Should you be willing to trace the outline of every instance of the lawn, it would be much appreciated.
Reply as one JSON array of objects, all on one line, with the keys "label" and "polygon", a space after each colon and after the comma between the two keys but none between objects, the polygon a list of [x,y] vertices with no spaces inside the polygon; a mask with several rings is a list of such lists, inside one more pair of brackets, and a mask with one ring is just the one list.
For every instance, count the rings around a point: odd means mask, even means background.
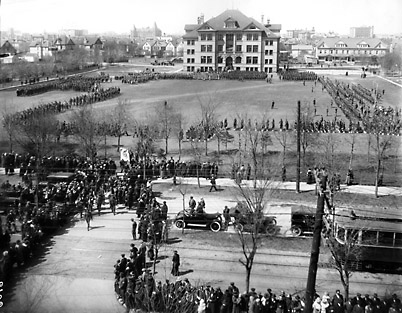
[{"label": "lawn", "polygon": [[[233,119],[241,117],[254,123],[274,119],[277,128],[280,119],[287,120],[292,128],[295,120],[297,101],[313,109],[313,100],[316,100],[317,119],[332,120],[335,116],[334,108],[330,107],[331,98],[319,83],[306,82],[305,87],[302,82],[281,81],[276,76],[270,85],[263,81],[226,81],[160,80],[138,85],[122,84],[118,81],[104,84],[104,87],[117,86],[121,87],[121,97],[95,104],[94,108],[107,114],[117,103],[118,99],[127,100],[130,114],[137,120],[145,119],[166,101],[184,115],[185,130],[199,122],[201,113],[200,104],[210,103],[216,107],[215,113],[217,121],[227,119],[229,127],[233,127]],[[349,164],[351,145],[351,134],[319,134],[312,142],[302,163],[302,174],[309,167],[327,162],[329,157],[324,152],[325,143],[332,139],[335,143],[334,171],[338,171],[343,179]],[[208,156],[202,156],[202,160],[218,161],[220,165],[220,173],[228,177],[233,162],[250,163],[249,155],[242,142],[239,154],[238,132],[230,130],[234,138],[227,148],[221,144],[219,154],[216,139],[208,143]],[[63,101],[82,93],[55,91],[31,97],[16,97],[15,91],[2,91],[0,95],[0,113],[19,111],[43,103],[54,101]],[[373,150],[368,148],[368,135],[359,133],[356,137],[355,155],[352,165],[356,175],[356,182],[364,184],[373,184],[375,159]],[[381,90],[385,89],[383,105],[401,106],[401,89],[379,78],[371,78],[362,79],[356,76],[335,76],[330,78],[344,80],[349,83],[359,83],[367,87],[376,86]],[[402,185],[401,152],[400,137],[396,137],[396,142],[390,149],[384,162],[384,184]],[[272,143],[268,148],[265,164],[278,172],[282,163],[282,147],[278,139],[282,134],[278,131],[270,133]],[[287,168],[287,178],[294,181],[296,174],[296,157],[295,132],[289,130],[288,137],[291,142],[288,146],[285,164]],[[113,76],[144,68],[147,64],[138,67],[122,66],[114,66],[102,71]],[[106,147],[101,147],[100,155],[104,155],[104,150],[107,157],[119,158],[114,145],[118,142],[116,138],[108,138]],[[190,142],[184,142],[182,159],[191,159],[194,155]],[[178,158],[178,144],[173,135],[169,142],[169,154]],[[133,147],[136,140],[129,136],[122,139],[122,143],[127,147]],[[7,140],[4,132],[2,132],[0,146],[1,152],[7,151]],[[73,137],[62,138],[63,145],[75,145]],[[59,120],[68,120],[69,112],[59,116]],[[164,144],[162,140],[156,142],[157,147],[164,148]],[[337,118],[346,120],[339,109]],[[155,70],[173,70],[178,68],[155,68]],[[270,108],[274,100],[274,109]],[[198,143],[202,148],[204,143]],[[63,153],[61,148],[57,153]]]}]

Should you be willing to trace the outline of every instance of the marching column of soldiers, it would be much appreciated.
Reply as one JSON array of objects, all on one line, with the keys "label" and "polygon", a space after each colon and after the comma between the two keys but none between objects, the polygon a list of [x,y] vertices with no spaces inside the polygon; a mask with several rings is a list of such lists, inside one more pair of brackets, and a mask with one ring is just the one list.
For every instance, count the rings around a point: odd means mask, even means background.
[{"label": "marching column of soldiers", "polygon": [[77,75],[75,76],[65,77],[61,77],[56,80],[48,81],[38,84],[19,87],[16,91],[16,96],[31,96],[56,90],[60,90],[64,91],[68,90],[72,90],[80,92],[94,92],[93,87],[102,83],[109,82],[109,75],[102,75],[94,77],[90,77],[86,76]]},{"label": "marching column of soldiers", "polygon": [[363,131],[369,133],[372,131],[372,125],[371,121],[374,117],[383,120],[379,126],[383,128],[374,130],[386,135],[400,135],[401,133],[402,122],[401,117],[401,109],[395,109],[391,107],[387,108],[378,104],[378,100],[380,100],[384,91],[382,93],[375,90],[369,90],[360,85],[351,85],[336,81],[334,82],[328,78],[320,77],[319,79],[323,86],[331,96],[336,104],[348,119],[352,128],[357,127],[357,131]]}]

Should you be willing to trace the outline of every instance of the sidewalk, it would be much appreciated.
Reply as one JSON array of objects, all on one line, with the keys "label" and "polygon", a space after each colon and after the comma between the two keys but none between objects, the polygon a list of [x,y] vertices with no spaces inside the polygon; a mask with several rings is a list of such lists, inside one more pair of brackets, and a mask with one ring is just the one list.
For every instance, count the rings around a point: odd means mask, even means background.
[{"label": "sidewalk", "polygon": [[[363,185],[354,185],[348,186],[345,184],[341,184],[341,192],[360,194],[370,194],[374,195],[375,191],[375,186]],[[378,196],[402,196],[402,187],[383,186],[385,187],[378,187]],[[270,188],[274,188],[286,190],[296,190],[296,182],[269,181],[266,185]],[[227,178],[217,178],[217,186],[233,187],[237,186],[234,180]],[[177,183],[183,182],[182,183],[194,185],[198,184],[196,177],[177,177]],[[304,182],[300,182],[300,191],[302,192],[315,191],[315,184],[308,184]],[[168,184],[173,185],[173,178],[163,179],[159,178],[152,183],[154,184]],[[252,188],[254,184],[254,180],[242,180],[242,186],[249,188]],[[200,185],[204,187],[206,186],[210,186],[210,181],[204,178],[200,178]]]},{"label": "sidewalk", "polygon": [[[375,186],[367,185],[354,185],[348,186],[345,184],[341,184],[341,192],[356,194],[374,194],[375,190]],[[399,197],[402,196],[402,187],[384,186],[378,188],[378,196],[395,196]],[[296,182],[269,181],[266,185],[270,188],[274,188],[286,190],[296,190]],[[227,178],[217,178],[217,186],[232,187],[236,187],[236,184],[234,180]],[[181,182],[187,184],[194,185],[198,184],[196,177],[177,177],[177,183]],[[308,184],[304,182],[300,182],[300,191],[302,192],[315,191],[315,184]],[[173,185],[173,178],[163,179],[159,178],[152,183],[154,184],[168,184]],[[242,186],[252,188],[254,183],[254,180],[242,180]],[[200,176],[200,186],[210,186],[210,181]],[[0,167],[0,175],[5,175],[5,169]],[[18,168],[14,170],[14,175],[19,175],[19,170]]]}]

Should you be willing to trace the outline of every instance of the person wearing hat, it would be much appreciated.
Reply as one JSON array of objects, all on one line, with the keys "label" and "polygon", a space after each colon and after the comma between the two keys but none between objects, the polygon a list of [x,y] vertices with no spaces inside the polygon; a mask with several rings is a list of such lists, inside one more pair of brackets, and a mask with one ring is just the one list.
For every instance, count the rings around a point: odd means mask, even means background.
[{"label": "person wearing hat", "polygon": [[180,256],[177,251],[178,250],[174,250],[174,253],[172,259],[172,267],[171,274],[174,276],[179,276],[180,257]]},{"label": "person wearing hat", "polygon": [[211,185],[209,192],[210,192],[214,189],[215,191],[219,191],[218,190],[216,186],[216,179],[214,174],[212,174],[211,177],[210,181]]},{"label": "person wearing hat", "polygon": [[300,313],[302,312],[304,308],[303,308],[301,300],[299,295],[296,295],[294,299],[292,304],[293,312],[296,313]]},{"label": "person wearing hat", "polygon": [[137,224],[135,220],[133,219],[135,218],[131,218],[132,226],[132,236],[133,240],[136,240],[137,234]]},{"label": "person wearing hat", "polygon": [[339,289],[337,290],[336,290],[335,294],[332,299],[332,307],[334,311],[334,313],[343,313],[344,311],[344,299]]}]

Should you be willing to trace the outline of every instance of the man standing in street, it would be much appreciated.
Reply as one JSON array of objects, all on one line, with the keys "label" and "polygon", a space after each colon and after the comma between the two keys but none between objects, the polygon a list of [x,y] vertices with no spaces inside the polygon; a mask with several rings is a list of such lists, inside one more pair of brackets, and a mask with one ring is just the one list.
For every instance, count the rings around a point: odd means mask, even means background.
[{"label": "man standing in street", "polygon": [[132,236],[133,240],[136,240],[137,224],[135,220],[133,219],[135,218],[131,218],[132,226]]},{"label": "man standing in street", "polygon": [[190,210],[190,214],[194,214],[195,212],[196,202],[194,198],[192,197],[194,196],[190,196],[189,205]]},{"label": "man standing in street", "polygon": [[213,191],[211,190],[214,189],[216,190],[214,191],[218,191],[216,185],[216,179],[214,175],[212,175],[210,180],[211,186],[209,192]]},{"label": "man standing in street", "polygon": [[171,274],[174,276],[179,276],[179,275],[180,257],[177,251],[178,250],[174,250],[174,253],[172,259],[172,269]]}]

